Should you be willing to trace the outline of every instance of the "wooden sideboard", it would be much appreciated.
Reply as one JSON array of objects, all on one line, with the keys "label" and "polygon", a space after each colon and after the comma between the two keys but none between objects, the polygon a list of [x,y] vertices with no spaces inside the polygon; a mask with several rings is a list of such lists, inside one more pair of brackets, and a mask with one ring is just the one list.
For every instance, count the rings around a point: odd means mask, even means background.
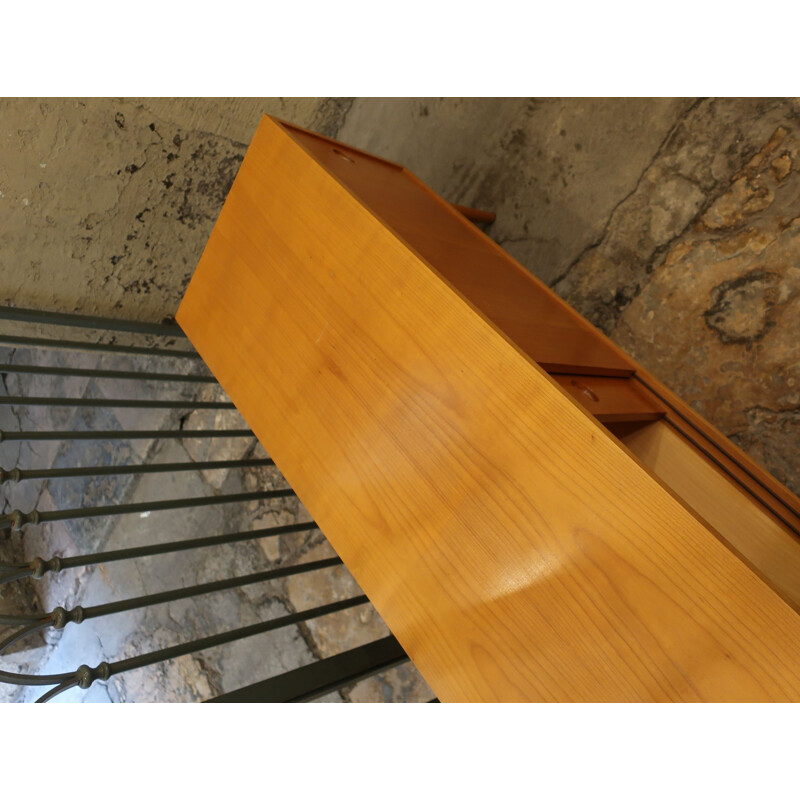
[{"label": "wooden sideboard", "polygon": [[784,701],[800,699],[800,502],[481,232],[460,209],[447,203],[401,166],[266,116],[260,124],[177,314],[177,320],[441,701]]}]

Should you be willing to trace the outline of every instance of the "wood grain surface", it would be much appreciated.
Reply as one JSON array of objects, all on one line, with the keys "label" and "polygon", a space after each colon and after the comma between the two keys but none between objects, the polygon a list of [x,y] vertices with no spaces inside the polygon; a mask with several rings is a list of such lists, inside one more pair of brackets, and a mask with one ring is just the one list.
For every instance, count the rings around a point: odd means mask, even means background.
[{"label": "wood grain surface", "polygon": [[800,695],[800,620],[794,611],[631,457],[616,440],[532,360],[271,119],[265,118],[256,134],[176,318],[441,701],[797,700]]}]

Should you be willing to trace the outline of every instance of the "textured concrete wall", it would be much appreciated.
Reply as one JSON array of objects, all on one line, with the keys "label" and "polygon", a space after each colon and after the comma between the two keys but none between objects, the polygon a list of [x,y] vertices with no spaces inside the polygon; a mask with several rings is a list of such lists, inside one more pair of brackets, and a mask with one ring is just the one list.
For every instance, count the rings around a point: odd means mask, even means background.
[{"label": "textured concrete wall", "polygon": [[[138,103],[107,100],[67,101],[3,101],[0,117],[2,148],[0,183],[3,225],[0,229],[0,290],[2,301],[48,309],[73,310],[156,320],[174,311],[242,159],[246,146],[222,135],[166,121]],[[180,108],[179,120],[192,121],[192,109]],[[223,127],[221,119],[208,127]]]},{"label": "textured concrete wall", "polygon": [[499,211],[493,234],[517,257],[548,279],[564,271],[580,252],[600,235],[616,203],[631,191],[685,103],[681,101],[427,100],[303,99],[187,100],[0,100],[0,302],[156,320],[174,311],[199,257],[261,114],[267,112],[405,163],[436,190],[452,201],[471,201]]},{"label": "textured concrete wall", "polygon": [[511,253],[789,485],[799,491],[800,399],[797,370],[798,207],[800,187],[795,169],[800,131],[796,102],[786,100],[627,100],[254,98],[227,100],[0,100],[0,302],[155,320],[175,311],[262,111],[271,113],[406,164],[448,200],[492,208],[499,216],[488,232]]}]

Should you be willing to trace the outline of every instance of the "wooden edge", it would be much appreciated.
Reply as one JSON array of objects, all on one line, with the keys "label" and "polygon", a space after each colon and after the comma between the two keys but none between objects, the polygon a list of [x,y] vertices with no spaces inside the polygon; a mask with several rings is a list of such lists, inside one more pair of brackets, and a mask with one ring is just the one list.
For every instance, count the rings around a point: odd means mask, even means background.
[{"label": "wooden edge", "polygon": [[465,206],[454,203],[450,203],[451,206],[473,223],[490,224],[495,221],[496,215],[492,212]]},{"label": "wooden edge", "polygon": [[[464,217],[449,203],[442,198],[413,173],[404,167],[404,173],[414,182],[452,215],[459,219],[461,223],[484,239],[497,254],[503,258],[520,274],[552,298],[554,302],[566,312],[576,326],[585,331],[595,338],[608,344],[612,344],[605,335],[581,315],[538,278],[523,266],[483,231],[477,228]],[[612,350],[624,363],[619,366],[617,374],[632,374],[636,369],[636,364],[615,345]]]},{"label": "wooden edge", "polygon": [[650,395],[645,393],[638,384],[628,378],[587,376],[570,374],[550,375],[562,388],[570,394],[601,422],[645,421],[659,419],[665,415],[666,407]]},{"label": "wooden edge", "polygon": [[[542,281],[525,268],[484,232],[471,223],[457,207],[442,198],[405,166],[329,137],[313,132],[275,116],[264,114],[262,118],[267,118],[281,127],[311,136],[340,148],[346,148],[355,153],[403,171],[409,179],[413,181],[462,224],[483,238],[495,252],[508,261],[515,269],[538,287],[548,293],[553,299],[572,319],[575,324],[613,347],[614,352],[629,365],[629,375],[636,371],[636,365],[622,350]],[[430,264],[381,217],[369,209],[370,213],[397,236],[418,257],[430,266]],[[329,174],[360,203],[364,205],[358,197],[330,171],[326,169]],[[315,158],[298,140],[292,139],[311,156]],[[444,280],[440,273],[436,271],[437,275]],[[566,370],[568,365],[563,365]]]},{"label": "wooden edge", "polygon": [[748,491],[755,496],[783,522],[788,521],[791,527],[800,530],[800,499],[748,455],[654,377],[643,370],[636,372],[645,390],[668,404],[666,416],[675,427],[692,443],[707,450],[748,487]]},{"label": "wooden edge", "polygon": [[537,363],[551,376],[561,375],[595,377],[626,378],[632,377],[636,372],[632,369],[626,369],[608,368],[600,366],[592,366],[558,363],[543,361]]},{"label": "wooden edge", "polygon": [[[655,424],[668,424],[663,421],[637,421],[629,420],[613,421],[607,423],[609,432],[613,435],[616,444],[666,491],[743,563],[796,613],[800,614],[800,605],[780,587],[776,584],[774,580],[744,555],[694,508],[673,489],[647,464],[625,444],[622,437],[640,427]],[[697,452],[697,456],[705,461],[725,478],[729,480],[729,476],[701,452]],[[775,524],[781,526],[788,535],[795,535],[779,520],[775,520]],[[743,488],[731,482],[734,488],[744,493]]]},{"label": "wooden edge", "polygon": [[296,131],[305,135],[309,135],[343,150],[349,151],[399,170],[404,170],[403,166],[390,160],[324,135],[309,130],[274,116],[265,114],[264,117],[267,117],[283,127]]},{"label": "wooden edge", "polygon": [[604,424],[608,423],[631,422],[654,422],[660,419],[663,419],[664,415],[657,412],[628,412],[614,413],[598,412],[595,416],[599,422]]}]

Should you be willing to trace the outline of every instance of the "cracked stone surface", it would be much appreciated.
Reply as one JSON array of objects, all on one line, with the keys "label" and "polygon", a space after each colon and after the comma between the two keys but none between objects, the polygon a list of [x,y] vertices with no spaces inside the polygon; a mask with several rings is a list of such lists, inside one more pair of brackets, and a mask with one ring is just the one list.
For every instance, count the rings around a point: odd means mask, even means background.
[{"label": "cracked stone surface", "polygon": [[796,493],[800,492],[800,241],[800,176],[796,167],[800,153],[800,104],[787,100],[706,100],[693,104],[677,122],[634,191],[613,214],[605,237],[577,261],[555,288],[594,323]]},{"label": "cracked stone surface", "polygon": [[585,247],[602,235],[607,219],[622,197],[631,192],[679,114],[692,102],[687,100],[573,99],[538,98],[490,99],[428,98],[379,101],[356,100],[339,132],[340,139],[405,165],[448,201],[496,211],[497,220],[487,232],[513,256],[547,282],[562,274]]},{"label": "cracked stone surface", "polygon": [[[289,98],[181,99],[0,100],[0,303],[156,321],[174,313],[262,112],[270,113],[404,164],[447,200],[496,211],[498,220],[485,232],[796,492],[800,491],[800,386],[798,347],[800,264],[800,176],[800,101],[793,99],[627,99]],[[88,700],[159,699],[198,699],[219,691],[226,675],[245,680],[247,657],[237,666],[215,652],[129,673],[117,688],[96,685],[83,696]],[[177,427],[240,426],[236,412],[93,410],[1,407],[0,428]],[[4,443],[0,449],[0,467],[175,458],[176,451],[147,443]],[[330,571],[328,582],[284,582],[276,594],[248,586],[220,600],[219,612],[228,620],[268,618],[308,601],[312,591],[331,598],[354,588],[344,568]],[[23,538],[13,533],[0,548],[32,555],[136,540],[140,528],[123,518],[30,529]],[[5,507],[63,508],[86,496],[96,503],[140,497],[142,481],[116,478],[67,484],[32,482],[4,487]],[[103,569],[51,576],[14,601],[23,605],[112,596]],[[259,540],[235,551],[245,565],[262,568],[307,559],[326,551],[324,536],[314,533]],[[0,392],[116,397],[130,389],[121,382],[4,374]],[[308,518],[300,504],[274,502],[203,512],[196,525],[251,529]],[[401,667],[324,700],[428,699],[429,690],[410,667]],[[172,490],[211,494],[282,486],[275,470],[223,470],[203,473],[201,483],[172,484]],[[285,634],[286,664],[302,664],[333,651],[341,631],[319,620]],[[177,456],[195,460],[266,455],[253,441],[185,439]],[[147,647],[130,626],[108,627],[92,652],[140,652]],[[180,610],[147,618],[160,641],[171,642],[183,626],[212,624]],[[233,560],[192,561],[186,580],[229,575]],[[61,351],[50,358],[55,365],[108,365],[112,357]],[[178,359],[131,359],[114,362],[170,371],[203,368]],[[381,621],[358,609],[349,612],[357,636],[381,636]],[[70,628],[8,658],[48,657],[54,641],[73,642]],[[113,579],[135,591],[149,575],[148,569]],[[31,364],[28,350],[3,348],[3,358]],[[139,397],[163,396],[164,386],[141,384]],[[134,343],[128,334],[105,333],[102,340]],[[68,337],[88,341],[94,332],[74,329]],[[197,395],[212,400],[215,390],[204,386]],[[158,345],[183,347],[178,337]],[[0,334],[16,328],[0,320]],[[50,333],[36,325],[30,335]]]}]

